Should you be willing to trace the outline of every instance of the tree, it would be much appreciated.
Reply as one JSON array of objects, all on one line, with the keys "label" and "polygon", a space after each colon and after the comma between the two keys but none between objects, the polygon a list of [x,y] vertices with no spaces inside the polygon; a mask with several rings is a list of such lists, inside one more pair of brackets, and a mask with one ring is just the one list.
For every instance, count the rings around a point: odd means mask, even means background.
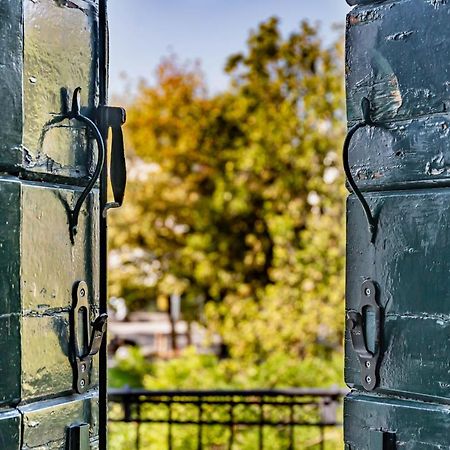
[{"label": "tree", "polygon": [[165,306],[171,293],[181,294],[185,316],[202,320],[211,331],[220,334],[232,358],[256,366],[280,353],[292,359],[320,357],[329,358],[341,348],[343,307],[344,190],[338,154],[342,139],[344,122],[341,53],[340,46],[324,47],[316,29],[305,22],[287,38],[282,37],[277,19],[271,18],[249,36],[247,51],[230,57],[225,68],[231,81],[228,91],[210,96],[198,65],[182,65],[173,57],[164,59],[158,69],[156,84],[141,83],[138,97],[128,106],[127,143],[134,152],[131,162],[130,183],[124,210],[114,217],[111,236],[112,256],[111,295],[124,297],[133,309],[153,303]]}]

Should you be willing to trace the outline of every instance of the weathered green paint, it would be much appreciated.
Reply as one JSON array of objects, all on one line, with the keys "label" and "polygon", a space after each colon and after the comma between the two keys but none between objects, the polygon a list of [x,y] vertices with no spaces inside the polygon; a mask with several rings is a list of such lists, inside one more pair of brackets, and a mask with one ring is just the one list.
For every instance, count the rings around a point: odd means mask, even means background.
[{"label": "weathered green paint", "polygon": [[404,184],[422,184],[450,183],[450,149],[449,143],[450,123],[450,59],[446,57],[448,50],[448,24],[449,18],[447,2],[422,0],[374,2],[354,8],[349,14],[347,20],[346,72],[347,92],[347,112],[350,125],[361,118],[361,100],[364,95],[371,101],[373,119],[383,125],[374,129],[360,130],[355,137],[350,154],[350,162],[361,185],[364,189],[396,188]]},{"label": "weathered green paint", "polygon": [[443,449],[449,448],[450,413],[448,407],[443,405],[401,399],[353,394],[346,398],[344,403],[345,439],[348,450],[383,450],[383,447],[374,447],[373,431],[395,431],[396,449],[420,450]]},{"label": "weathered green paint", "polygon": [[99,190],[94,188],[83,205],[75,238],[71,240],[69,229],[69,211],[73,209],[95,164],[97,147],[88,136],[85,126],[73,120],[51,124],[66,109],[68,97],[77,86],[82,87],[82,104],[87,108],[82,112],[92,118],[99,99],[99,0],[5,0],[0,3],[0,193],[0,354],[0,450],[31,449],[69,449],[69,428],[84,424],[88,427],[88,447],[95,449],[99,447],[99,385],[98,358],[94,359],[88,392],[75,394],[71,322],[74,285],[83,279],[88,285],[89,318],[92,322],[99,314],[100,292],[100,258],[99,249],[101,216]]},{"label": "weathered green paint", "polygon": [[20,410],[23,415],[23,447],[27,449],[29,448],[62,449],[66,450],[66,440],[68,433],[68,424],[77,424],[85,423],[90,424],[89,434],[91,443],[91,448],[97,448],[98,442],[98,423],[96,419],[98,415],[98,407],[96,398],[91,394],[60,399],[50,400],[36,404],[32,404],[21,407]]},{"label": "weathered green paint", "polygon": [[22,420],[20,412],[15,409],[11,410],[5,410],[1,412],[0,419],[0,448],[3,450],[19,450],[21,447],[21,428]]},{"label": "weathered green paint", "polygon": [[98,101],[98,0],[61,1],[57,0],[28,0],[14,1],[3,1],[0,10],[0,63],[2,111],[0,117],[5,125],[0,133],[0,166],[8,171],[26,171],[38,177],[54,176],[76,178],[88,176],[93,164],[91,143],[87,140],[85,128],[78,123],[66,120],[53,126],[52,120],[65,110],[68,98],[76,87],[81,86],[83,105],[88,105],[91,113]]},{"label": "weathered green paint", "polygon": [[[347,17],[346,68],[348,126],[352,126],[361,119],[361,99],[366,96],[371,102],[371,115],[376,124],[358,130],[352,140],[349,154],[351,170],[377,221],[376,235],[372,243],[366,218],[356,196],[350,195],[347,204],[347,248],[346,311],[359,310],[362,283],[369,278],[376,283],[379,303],[382,309],[381,344],[377,385],[374,391],[365,391],[361,379],[361,367],[347,329],[345,347],[345,379],[352,391],[345,403],[345,443],[348,450],[427,449],[450,448],[450,367],[448,349],[450,341],[450,287],[447,282],[450,266],[450,120],[447,112],[450,106],[450,60],[444,56],[448,53],[450,5],[446,0],[399,0],[389,1],[349,0],[348,4],[357,4]],[[368,315],[365,321],[365,334],[368,345],[374,340],[376,330]]]},{"label": "weathered green paint", "polygon": [[[70,338],[69,313],[72,306],[72,290],[75,280],[86,280],[91,287],[90,306],[91,321],[98,315],[99,290],[98,285],[99,274],[98,257],[99,220],[98,193],[95,189],[91,194],[81,215],[77,236],[73,245],[70,241],[67,208],[72,206],[81,188],[20,181],[11,177],[0,177],[0,203],[2,210],[0,222],[0,248],[4,253],[0,285],[6,291],[4,298],[11,301],[2,302],[1,330],[9,330],[0,334],[0,347],[4,356],[0,362],[0,400],[7,404],[34,401],[50,396],[71,394],[73,386],[73,370],[70,359]],[[95,368],[91,376],[92,388],[96,387],[97,371]],[[65,406],[63,401],[59,408]]]},{"label": "weathered green paint", "polygon": [[[379,392],[395,391],[402,395],[425,395],[450,399],[450,385],[448,347],[450,336],[450,284],[445,282],[450,272],[450,188],[427,190],[381,192],[367,194],[367,199],[379,218],[375,243],[371,245],[366,220],[359,204],[353,196],[349,199],[347,207],[347,309],[358,309],[361,284],[367,278],[374,280],[379,286],[379,302],[384,310]],[[350,385],[360,387],[360,369],[347,335],[346,381]]]}]

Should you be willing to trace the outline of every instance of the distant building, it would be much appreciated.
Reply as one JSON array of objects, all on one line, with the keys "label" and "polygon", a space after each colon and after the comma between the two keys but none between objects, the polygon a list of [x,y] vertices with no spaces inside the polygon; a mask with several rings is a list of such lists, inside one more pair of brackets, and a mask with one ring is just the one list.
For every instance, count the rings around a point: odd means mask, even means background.
[{"label": "distant building", "polygon": [[[144,312],[138,312],[129,314],[127,321],[111,320],[108,325],[108,331],[111,337],[110,347],[109,348],[111,357],[122,346],[139,346],[145,357],[155,357],[167,359],[174,356],[172,341],[172,324],[168,314],[155,312],[150,313]],[[190,345],[196,347],[197,351],[205,353],[217,352],[220,346],[220,339],[216,338],[212,346],[209,346],[206,341],[206,329],[194,321],[190,325],[187,321],[179,320],[174,324],[176,337],[177,349],[181,350]]]}]

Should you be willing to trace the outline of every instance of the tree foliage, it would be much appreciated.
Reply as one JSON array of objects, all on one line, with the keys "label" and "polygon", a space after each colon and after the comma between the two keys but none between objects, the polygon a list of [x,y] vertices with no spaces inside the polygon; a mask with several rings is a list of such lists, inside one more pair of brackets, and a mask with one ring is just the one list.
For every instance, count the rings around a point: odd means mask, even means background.
[{"label": "tree foliage", "polygon": [[248,367],[261,365],[278,354],[293,360],[319,357],[330,358],[341,348],[342,332],[344,221],[344,192],[339,157],[344,122],[341,53],[340,46],[325,47],[316,30],[306,22],[286,38],[282,35],[277,19],[271,18],[249,36],[246,52],[230,56],[226,65],[231,87],[224,92],[210,96],[198,65],[182,64],[174,57],[165,58],[157,69],[156,83],[141,82],[137,96],[128,107],[127,144],[134,152],[130,159],[130,180],[124,208],[113,219],[111,230],[111,295],[124,297],[131,308],[166,306],[171,293],[182,295],[182,310],[185,317],[203,321],[211,331],[220,335],[234,360],[244,362]]}]

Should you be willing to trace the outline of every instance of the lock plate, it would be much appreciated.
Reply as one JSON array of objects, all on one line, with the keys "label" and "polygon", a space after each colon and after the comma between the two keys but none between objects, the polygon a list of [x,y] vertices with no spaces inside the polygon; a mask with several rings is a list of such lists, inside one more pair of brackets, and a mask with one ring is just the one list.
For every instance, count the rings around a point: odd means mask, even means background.
[{"label": "lock plate", "polygon": [[[353,348],[357,355],[360,363],[361,373],[361,382],[364,388],[369,391],[374,390],[378,382],[378,366],[380,354],[381,334],[381,309],[376,298],[378,293],[376,284],[371,280],[365,280],[361,287],[361,299],[358,311],[347,311],[347,327],[349,331]],[[369,349],[368,342],[368,335],[371,335],[373,345]],[[373,327],[368,327],[369,316],[372,316],[372,323]]]},{"label": "lock plate", "polygon": [[89,293],[86,281],[80,281],[74,284],[73,293],[73,305],[71,317],[71,335],[72,355],[74,378],[74,387],[75,391],[81,394],[87,391],[90,385],[90,376],[93,357],[99,352],[106,328],[107,320],[107,314],[102,314],[96,318],[91,326],[89,315]]}]

